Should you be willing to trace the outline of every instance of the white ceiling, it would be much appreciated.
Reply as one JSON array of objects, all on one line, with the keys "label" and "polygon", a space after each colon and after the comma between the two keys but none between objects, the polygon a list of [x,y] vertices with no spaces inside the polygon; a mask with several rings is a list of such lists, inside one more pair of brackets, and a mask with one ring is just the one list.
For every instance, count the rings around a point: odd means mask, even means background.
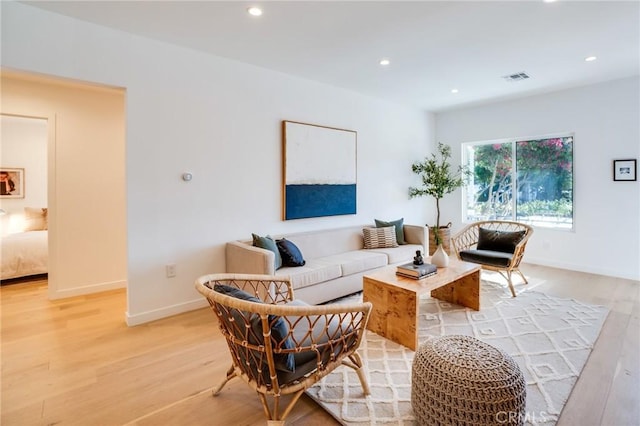
[{"label": "white ceiling", "polygon": [[[83,20],[313,80],[431,111],[440,111],[462,106],[524,96],[636,75],[640,73],[640,1],[578,1],[560,0],[554,3],[534,1],[350,1],[287,2],[207,1],[28,1],[24,3]],[[525,71],[532,78],[519,82],[506,82],[501,76]],[[264,11],[262,17],[251,17],[245,10],[257,3]],[[391,65],[382,68],[378,63],[383,56],[391,59]],[[591,55],[599,57],[595,62],[585,62],[584,58]]]}]

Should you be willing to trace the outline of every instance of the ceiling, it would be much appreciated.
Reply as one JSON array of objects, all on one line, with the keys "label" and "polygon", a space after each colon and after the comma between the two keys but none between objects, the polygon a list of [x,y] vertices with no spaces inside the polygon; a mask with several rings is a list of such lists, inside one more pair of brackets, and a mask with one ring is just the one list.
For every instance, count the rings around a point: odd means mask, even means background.
[{"label": "ceiling", "polygon": [[[358,92],[367,95],[435,112],[459,107],[520,97],[636,75],[640,74],[640,1],[577,1],[561,0],[551,3],[533,1],[349,1],[288,2],[274,1],[251,2],[239,1],[23,1],[28,4],[57,13],[109,27]],[[515,82],[507,81],[501,77],[525,71],[531,78]],[[256,17],[247,14],[247,7],[258,4],[264,15]],[[391,64],[385,67],[378,64],[381,58],[390,58]],[[585,56],[598,56],[594,62],[585,62]]]}]

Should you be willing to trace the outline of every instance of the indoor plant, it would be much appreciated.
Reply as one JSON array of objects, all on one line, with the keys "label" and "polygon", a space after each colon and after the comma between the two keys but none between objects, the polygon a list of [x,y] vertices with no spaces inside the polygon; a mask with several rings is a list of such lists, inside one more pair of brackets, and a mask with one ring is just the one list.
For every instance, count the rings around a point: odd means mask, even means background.
[{"label": "indoor plant", "polygon": [[440,226],[440,199],[460,187],[464,185],[471,172],[467,166],[458,166],[457,170],[453,170],[449,161],[451,157],[451,147],[442,143],[438,143],[438,153],[427,157],[422,161],[416,162],[412,164],[412,171],[420,176],[422,181],[422,187],[409,187],[409,194],[411,198],[422,196],[431,196],[435,198],[436,202],[436,209],[437,213],[435,226],[429,228],[433,237],[433,245],[430,244],[429,255],[433,254],[437,246],[444,244],[446,250],[448,250],[450,237],[449,230],[450,224],[443,227]]}]

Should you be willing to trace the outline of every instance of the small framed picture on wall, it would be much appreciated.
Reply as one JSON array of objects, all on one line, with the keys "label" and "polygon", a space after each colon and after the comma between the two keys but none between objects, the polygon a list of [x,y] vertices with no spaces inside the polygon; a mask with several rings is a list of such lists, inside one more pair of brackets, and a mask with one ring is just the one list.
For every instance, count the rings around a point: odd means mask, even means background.
[{"label": "small framed picture on wall", "polygon": [[623,160],[613,160],[613,175],[614,181],[637,181],[637,159],[625,159]]},{"label": "small framed picture on wall", "polygon": [[24,181],[25,183],[24,174],[24,168],[18,168],[0,167],[0,198],[24,198],[25,196]]}]

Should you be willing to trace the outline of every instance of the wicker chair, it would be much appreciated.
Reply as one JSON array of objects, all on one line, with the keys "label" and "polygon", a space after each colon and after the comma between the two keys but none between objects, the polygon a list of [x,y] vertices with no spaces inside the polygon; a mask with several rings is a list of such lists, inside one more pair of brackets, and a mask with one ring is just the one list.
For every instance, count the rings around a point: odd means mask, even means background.
[{"label": "wicker chair", "polygon": [[[511,274],[516,271],[527,285],[528,281],[519,269],[520,263],[525,252],[526,243],[534,231],[531,227],[522,223],[511,221],[481,221],[470,224],[452,237],[452,243],[453,249],[458,259],[479,264],[485,269],[499,272],[507,280],[512,296],[516,297]],[[498,242],[496,248],[489,247],[481,241],[481,234],[486,235],[486,231],[498,231],[493,234]]]},{"label": "wicker chair", "polygon": [[[368,303],[336,304],[313,306],[294,300],[293,291],[288,277],[260,275],[234,274],[211,274],[196,279],[196,288],[208,301],[217,317],[220,330],[227,342],[231,355],[232,364],[223,381],[212,392],[216,397],[230,379],[239,377],[258,393],[269,425],[283,425],[286,418],[303,392],[340,365],[347,365],[355,370],[360,380],[364,396],[370,393],[360,357],[356,351],[360,345],[372,305]],[[292,395],[288,404],[281,411],[280,398],[286,395]]]}]

